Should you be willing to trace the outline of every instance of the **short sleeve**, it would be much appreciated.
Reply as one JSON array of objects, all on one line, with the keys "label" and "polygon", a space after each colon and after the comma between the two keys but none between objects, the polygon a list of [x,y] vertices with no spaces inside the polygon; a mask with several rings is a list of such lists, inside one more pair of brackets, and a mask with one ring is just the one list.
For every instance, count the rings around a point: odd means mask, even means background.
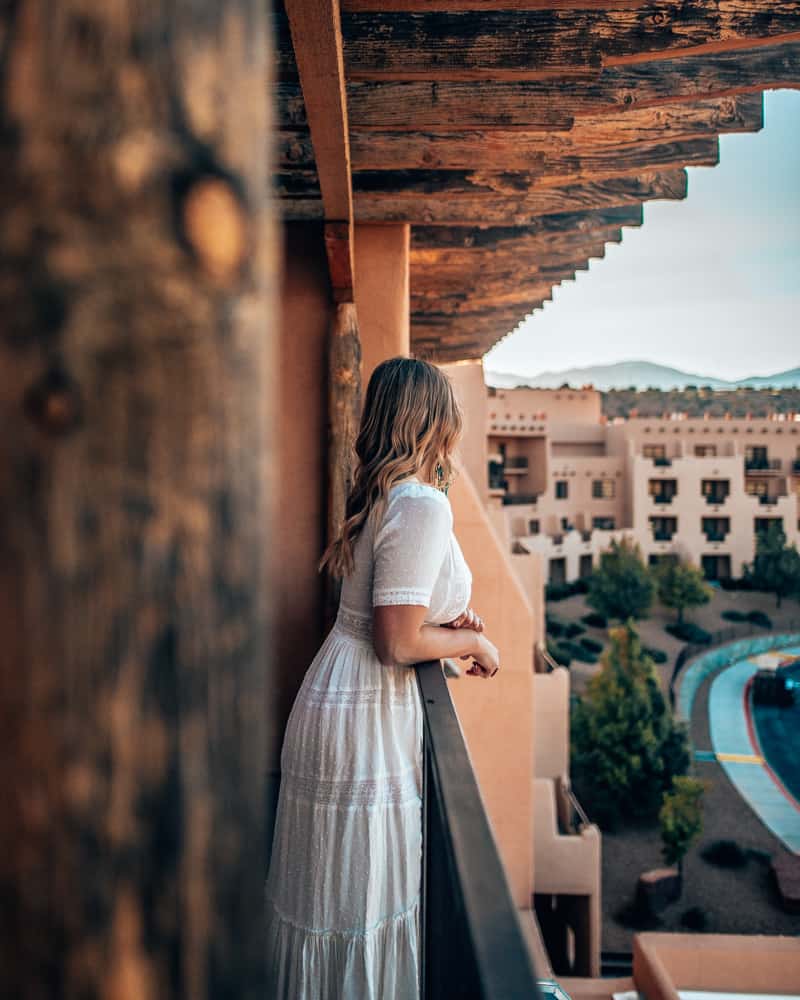
[{"label": "short sleeve", "polygon": [[431,488],[417,487],[418,492],[404,492],[390,498],[384,517],[375,537],[372,605],[430,605],[432,593],[447,552],[452,528],[452,512],[447,497]]}]

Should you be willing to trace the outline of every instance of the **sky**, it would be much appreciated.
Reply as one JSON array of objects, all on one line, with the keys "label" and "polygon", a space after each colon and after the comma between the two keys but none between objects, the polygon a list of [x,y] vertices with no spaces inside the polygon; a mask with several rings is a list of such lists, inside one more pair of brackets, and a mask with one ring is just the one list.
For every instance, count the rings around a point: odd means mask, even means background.
[{"label": "sky", "polygon": [[554,290],[553,300],[531,316],[485,356],[485,370],[532,376],[543,371],[628,360],[647,360],[695,373],[731,379],[773,373],[800,366],[800,90],[766,92],[763,129],[757,133],[720,137],[720,163],[715,167],[688,168],[688,197],[682,202],[646,202],[642,227],[624,229],[621,244],[608,244],[604,258],[591,260],[589,270]]}]

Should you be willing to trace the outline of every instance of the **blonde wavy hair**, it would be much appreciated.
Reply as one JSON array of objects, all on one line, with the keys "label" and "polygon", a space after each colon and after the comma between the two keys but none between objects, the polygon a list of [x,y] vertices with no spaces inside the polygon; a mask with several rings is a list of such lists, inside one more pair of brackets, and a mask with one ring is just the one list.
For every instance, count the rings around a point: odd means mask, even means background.
[{"label": "blonde wavy hair", "polygon": [[390,488],[400,480],[415,476],[424,482],[446,491],[454,476],[452,457],[462,429],[462,416],[449,377],[434,365],[421,360],[397,357],[382,362],[373,372],[367,388],[355,450],[357,459],[352,486],[346,504],[345,519],[339,535],[328,547],[319,563],[319,570],[326,568],[335,577],[347,576],[353,571],[355,543],[368,521],[384,509]]}]

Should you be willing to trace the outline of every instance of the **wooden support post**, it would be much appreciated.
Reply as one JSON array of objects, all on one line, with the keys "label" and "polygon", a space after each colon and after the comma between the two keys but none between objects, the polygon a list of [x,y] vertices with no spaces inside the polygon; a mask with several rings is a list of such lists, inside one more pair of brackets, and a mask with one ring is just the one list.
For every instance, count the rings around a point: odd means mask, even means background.
[{"label": "wooden support post", "polygon": [[263,881],[266,869],[265,746],[269,724],[268,575],[272,415],[277,256],[270,200],[271,54],[264,5],[256,0],[106,4],[98,0],[65,0],[54,6],[33,1],[4,5],[0,14],[0,176],[0,428],[0,909],[0,991],[5,997],[152,1000],[264,997]]},{"label": "wooden support post", "polygon": [[[325,241],[334,303],[332,312],[329,342],[329,380],[328,541],[332,540],[340,530],[353,469],[353,444],[360,414],[360,346],[354,298],[354,263],[353,206],[347,106],[339,0],[286,0],[285,4],[319,182],[325,225]],[[328,577],[325,605],[326,620],[330,623],[338,605],[339,585]]]}]

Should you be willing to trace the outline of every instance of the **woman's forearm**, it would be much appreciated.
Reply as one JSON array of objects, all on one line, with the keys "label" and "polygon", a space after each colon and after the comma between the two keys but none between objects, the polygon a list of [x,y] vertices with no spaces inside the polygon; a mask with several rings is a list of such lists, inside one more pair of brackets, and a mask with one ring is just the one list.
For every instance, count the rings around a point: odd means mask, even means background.
[{"label": "woman's forearm", "polygon": [[435,625],[423,624],[415,634],[398,638],[389,644],[389,648],[384,650],[375,649],[383,663],[409,666],[422,661],[457,657],[476,654],[479,642],[479,633],[473,629],[465,628],[458,629],[446,628]]}]

